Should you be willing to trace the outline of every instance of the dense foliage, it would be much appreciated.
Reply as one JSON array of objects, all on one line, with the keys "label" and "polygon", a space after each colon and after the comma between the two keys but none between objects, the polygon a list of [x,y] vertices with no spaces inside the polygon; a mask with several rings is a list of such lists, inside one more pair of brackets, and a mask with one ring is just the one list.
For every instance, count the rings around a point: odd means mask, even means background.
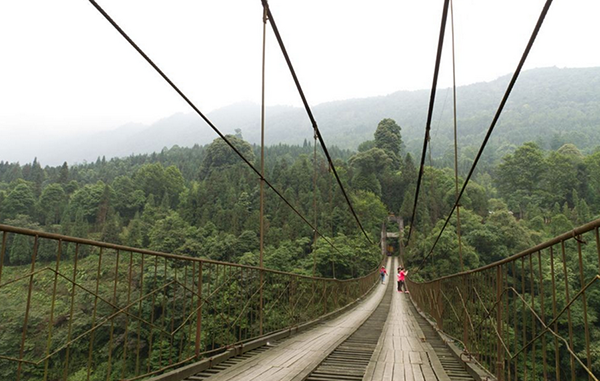
[{"label": "dense foliage", "polygon": [[[107,160],[100,157],[96,162],[73,166],[44,167],[36,160],[28,164],[0,162],[0,222],[7,224],[185,255],[250,264],[258,264],[259,186],[257,175],[246,166],[220,138],[209,145],[186,148],[174,147],[159,153]],[[585,156],[571,143],[547,152],[530,141],[506,154],[497,164],[478,171],[461,201],[466,265],[471,268],[503,258],[597,217],[600,210],[600,150]],[[354,207],[372,239],[377,242],[383,217],[388,213],[409,217],[412,213],[418,163],[405,150],[399,126],[390,118],[379,123],[372,141],[362,142],[357,153],[330,148],[337,170],[350,192]],[[318,154],[315,166],[312,144],[305,142],[303,146],[278,145],[266,148],[266,177],[291,204],[310,221],[314,220],[313,200],[315,196],[317,229],[326,237],[345,237],[336,241],[336,246],[360,241],[361,234],[323,156]],[[312,230],[283,201],[267,188],[265,207],[265,260],[268,267],[311,274]],[[455,200],[454,170],[446,167],[444,159],[430,161],[425,168],[415,224],[416,237],[409,254],[416,261],[426,253]],[[432,275],[445,274],[459,270],[451,254],[457,246],[452,222],[435,255],[450,261],[444,265],[440,262],[432,271]],[[317,275],[348,277],[357,274],[357,266],[341,266],[349,259],[340,259],[337,271],[325,262],[318,266]],[[238,135],[229,137],[243,155],[258,168],[259,147],[249,145]],[[5,258],[6,264],[23,264],[15,247]],[[305,248],[303,252],[289,257],[284,247]],[[319,240],[319,251],[340,252]],[[313,176],[318,190],[313,193]]]},{"label": "dense foliage", "polygon": [[[133,156],[122,159],[99,159],[95,162],[71,167],[66,163],[58,167],[43,167],[37,160],[30,164],[0,162],[0,223],[166,252],[223,261],[257,264],[259,253],[259,182],[255,173],[249,169],[220,138],[208,146],[188,148],[173,147],[158,154]],[[340,258],[337,262],[333,253],[348,252],[347,247],[354,247],[362,237],[323,156],[317,156],[316,175],[312,144],[306,143],[302,146],[273,146],[266,149],[266,178],[309,222],[314,219],[313,194],[316,198],[317,228],[325,237],[337,238],[334,249],[322,240],[317,242],[318,261],[316,275],[348,278],[374,268],[378,262],[377,247],[371,247],[368,259]],[[265,213],[265,265],[274,269],[312,274],[313,262],[307,255],[313,251],[313,236],[311,228],[272,191],[266,188]],[[373,240],[377,240],[380,224],[387,211],[379,199],[368,191],[351,192],[355,209]],[[258,168],[259,147],[250,145],[238,136],[228,136],[245,158]],[[329,152],[338,162],[338,173],[350,177],[354,170],[345,164],[351,153],[333,148]],[[27,262],[16,247],[9,249],[4,261],[12,266]],[[313,192],[313,176],[316,176],[317,192]]]},{"label": "dense foliage", "polygon": [[[600,217],[600,149],[591,154],[584,157],[573,144],[566,144],[555,151],[545,151],[535,144],[529,141],[503,157],[500,163],[488,172],[480,171],[469,184],[461,202],[461,229],[466,268],[472,268],[500,260]],[[421,206],[423,210],[418,212],[416,224],[417,237],[410,254],[415,261],[428,254],[455,200],[454,176],[451,170],[427,167],[425,171]],[[459,270],[457,254],[456,218],[453,217],[437,245],[433,255],[439,259],[429,270],[431,277],[453,273]]]}]

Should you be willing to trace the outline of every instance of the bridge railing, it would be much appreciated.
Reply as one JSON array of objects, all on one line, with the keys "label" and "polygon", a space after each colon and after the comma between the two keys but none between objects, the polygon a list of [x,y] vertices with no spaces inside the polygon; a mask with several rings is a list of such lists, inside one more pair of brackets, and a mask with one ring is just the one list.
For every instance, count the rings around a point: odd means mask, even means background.
[{"label": "bridge railing", "polygon": [[409,282],[411,296],[419,308],[435,320],[438,327],[463,347],[465,355],[480,363],[499,380],[597,380],[600,373],[600,220],[596,220],[530,249],[498,262],[473,270],[422,283]]},{"label": "bridge railing", "polygon": [[362,278],[343,281],[332,279],[310,277],[253,267],[174,255],[0,225],[0,380],[102,380],[141,379],[213,354],[239,343],[310,321],[350,303],[366,293],[377,282],[378,274],[374,272]]}]

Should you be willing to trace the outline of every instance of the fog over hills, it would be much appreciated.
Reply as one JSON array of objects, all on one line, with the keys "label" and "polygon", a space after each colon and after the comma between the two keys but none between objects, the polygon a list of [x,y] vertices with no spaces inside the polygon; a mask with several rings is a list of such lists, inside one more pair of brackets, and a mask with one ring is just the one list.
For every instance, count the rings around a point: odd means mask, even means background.
[{"label": "fog over hills", "polygon": [[[544,148],[555,148],[565,143],[574,143],[583,151],[591,151],[600,144],[600,68],[563,69],[555,68],[526,70],[520,76],[485,153],[504,152],[508,147],[534,140]],[[165,147],[203,145],[209,143],[218,136],[198,115],[191,113],[179,113],[160,120],[150,125],[126,124],[112,131],[61,138],[31,139],[27,144],[12,142],[8,139],[0,143],[0,160],[30,162],[36,157],[44,165],[93,161],[102,156],[107,158],[159,151]],[[430,90],[400,91],[384,96],[330,102],[312,106],[313,112],[326,143],[355,150],[361,142],[372,139],[377,123],[384,118],[394,118],[401,127],[403,139],[408,150],[420,154],[427,114]],[[457,88],[459,147],[478,147],[489,126],[510,79],[508,75],[492,81]],[[300,144],[313,138],[312,129],[304,109],[288,106],[273,106],[266,109],[266,144]],[[241,130],[244,139],[252,143],[260,143],[260,106],[252,103],[239,103],[208,113],[208,118],[225,134],[234,134],[236,129]],[[452,148],[452,89],[439,89],[436,95],[436,107],[431,128],[433,154],[439,157]]]}]

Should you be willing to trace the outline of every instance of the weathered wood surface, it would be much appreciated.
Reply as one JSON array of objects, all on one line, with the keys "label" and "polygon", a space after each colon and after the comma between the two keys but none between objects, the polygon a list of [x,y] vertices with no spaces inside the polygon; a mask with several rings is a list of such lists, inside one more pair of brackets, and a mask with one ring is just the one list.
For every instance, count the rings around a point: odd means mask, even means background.
[{"label": "weathered wood surface", "polygon": [[450,381],[430,344],[424,341],[424,334],[409,309],[409,295],[396,291],[395,278],[396,258],[388,260],[387,267],[392,275],[386,279],[386,285],[379,287],[373,294],[354,309],[311,330],[289,338],[276,347],[213,375],[207,380],[232,381],[280,381],[301,381],[337,347],[361,325],[377,307],[383,296],[388,282],[395,282],[388,292],[393,292],[392,305],[379,342],[363,379],[369,381],[426,381],[431,380]]},{"label": "weathered wood surface", "polygon": [[[390,291],[394,293],[390,310],[383,332],[363,380],[368,381],[419,381],[436,380],[436,376],[441,381],[450,381],[431,345],[424,340],[424,335],[419,325],[410,311],[409,306],[409,295],[396,291],[396,286]],[[393,269],[397,267],[395,263]]]},{"label": "weathered wood surface", "polygon": [[[279,344],[277,348],[273,348],[210,377],[209,380],[230,381],[245,381],[258,380],[263,381],[280,380],[299,381],[306,377],[310,372],[342,342],[356,330],[370,315],[378,305],[387,287],[385,287],[390,280],[394,281],[392,276],[368,298],[352,310],[307,332],[302,333],[292,337]],[[392,261],[390,257],[387,264],[387,268],[391,268]]]}]

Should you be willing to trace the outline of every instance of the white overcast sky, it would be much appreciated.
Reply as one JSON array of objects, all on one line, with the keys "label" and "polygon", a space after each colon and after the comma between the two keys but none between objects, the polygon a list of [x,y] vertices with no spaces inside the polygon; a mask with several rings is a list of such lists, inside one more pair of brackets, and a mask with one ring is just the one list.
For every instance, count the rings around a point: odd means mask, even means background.
[{"label": "white overcast sky", "polygon": [[[0,0],[0,160],[3,143],[19,138],[113,129],[128,122],[150,123],[177,112],[190,112],[190,108],[86,0]],[[443,0],[270,0],[270,6],[309,102],[312,106],[327,101],[388,94],[400,90],[428,89],[431,85]],[[262,31],[262,8],[259,0],[99,0],[97,1],[195,103],[204,113],[240,101],[260,102],[260,82]],[[457,57],[457,80],[459,85],[491,80],[513,72],[544,4],[544,0],[454,0]],[[555,0],[525,68],[554,66],[563,67],[600,66],[600,0]],[[267,104],[300,105],[300,101],[270,26],[267,30]],[[449,87],[451,70],[450,51],[445,49],[440,87]],[[449,32],[444,46],[450,47]]]}]

